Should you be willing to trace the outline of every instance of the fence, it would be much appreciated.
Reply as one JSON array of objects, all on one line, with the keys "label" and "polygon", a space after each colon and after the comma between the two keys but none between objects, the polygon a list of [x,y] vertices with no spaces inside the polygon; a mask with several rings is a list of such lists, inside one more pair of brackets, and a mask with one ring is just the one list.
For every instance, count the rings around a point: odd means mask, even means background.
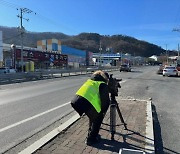
[{"label": "fence", "polygon": [[[0,85],[4,84],[15,83],[27,81],[38,80],[53,78],[57,78],[67,76],[78,75],[89,74],[99,69],[99,68],[87,68],[83,69],[65,69],[61,70],[55,69],[43,70],[39,70],[35,72],[28,72],[14,73],[0,74]],[[106,68],[100,68],[101,70],[109,72],[112,71],[119,69],[116,67],[110,67]]]}]

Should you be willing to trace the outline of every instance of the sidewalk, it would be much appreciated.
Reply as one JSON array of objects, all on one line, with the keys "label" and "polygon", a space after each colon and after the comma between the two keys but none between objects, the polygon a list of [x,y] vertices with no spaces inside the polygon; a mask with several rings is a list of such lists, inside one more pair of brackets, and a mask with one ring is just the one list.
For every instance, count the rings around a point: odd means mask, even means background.
[{"label": "sidewalk", "polygon": [[87,135],[88,125],[88,118],[85,116],[82,117],[73,124],[68,128],[59,134],[54,138],[42,147],[33,154],[89,154],[87,153],[94,154],[112,154],[119,153],[120,148],[124,148],[145,151],[145,147],[146,149],[148,144],[149,146],[148,140],[152,141],[154,139],[147,137],[147,130],[150,128],[146,128],[148,119],[147,112],[147,101],[133,100],[121,100],[117,98],[117,102],[119,103],[119,107],[124,119],[127,124],[128,130],[124,130],[124,126],[122,125],[118,114],[116,114],[116,124],[120,126],[116,126],[116,133],[114,137],[115,139],[113,142],[111,139],[111,135],[109,126],[110,122],[110,116],[109,109],[101,126],[100,133],[102,139],[101,139],[100,143],[96,144],[92,146],[86,146],[85,141]]}]

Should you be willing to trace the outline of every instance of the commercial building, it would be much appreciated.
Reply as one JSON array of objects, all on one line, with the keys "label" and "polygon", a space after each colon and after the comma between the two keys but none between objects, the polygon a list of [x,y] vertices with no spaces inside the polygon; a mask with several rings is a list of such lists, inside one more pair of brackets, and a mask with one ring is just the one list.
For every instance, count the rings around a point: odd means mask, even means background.
[{"label": "commercial building", "polygon": [[[32,61],[30,62],[34,62],[35,69],[36,68],[47,68],[51,66],[60,67],[67,67],[68,61],[68,56],[57,52],[43,51],[41,51],[36,48],[24,47],[23,50],[23,65],[25,68],[26,63]],[[3,43],[3,66],[13,68],[15,68],[20,71],[21,69],[21,46],[17,46]]]},{"label": "commercial building", "polygon": [[107,54],[93,53],[93,59],[94,65],[102,65],[100,66],[112,65],[116,66],[116,64],[120,62],[121,58],[121,55],[119,54]]},{"label": "commercial building", "polygon": [[37,49],[41,51],[56,51],[57,53],[61,53],[61,41],[56,39],[50,39],[46,40],[41,40],[37,41]]},{"label": "commercial building", "polygon": [[62,54],[64,54],[68,55],[68,65],[71,67],[77,67],[75,68],[82,66],[86,66],[86,56],[87,52],[85,51],[73,48],[63,45],[61,46],[62,50]]},{"label": "commercial building", "polygon": [[21,69],[21,61],[23,61],[23,66],[25,66],[27,62],[33,61],[35,65],[35,68],[39,68],[58,67],[74,67],[87,66],[92,63],[92,52],[89,52],[73,48],[63,45],[61,45],[61,41],[56,39],[50,39],[46,40],[41,40],[37,41],[37,48],[23,47],[23,59],[21,56],[21,46],[6,44],[2,43],[2,51],[0,54],[1,61],[2,65],[0,67],[4,66],[19,69]]}]

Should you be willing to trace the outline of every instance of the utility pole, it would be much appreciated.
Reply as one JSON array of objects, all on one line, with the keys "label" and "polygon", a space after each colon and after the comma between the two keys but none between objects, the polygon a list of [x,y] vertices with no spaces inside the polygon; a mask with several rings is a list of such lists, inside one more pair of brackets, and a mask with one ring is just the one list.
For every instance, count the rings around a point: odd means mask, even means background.
[{"label": "utility pole", "polygon": [[99,63],[100,68],[101,66],[101,58],[102,52],[101,41],[100,42],[100,49],[99,47],[100,52]]},{"label": "utility pole", "polygon": [[25,31],[24,27],[23,26],[23,19],[27,21],[29,21],[29,19],[23,18],[23,14],[26,13],[30,13],[34,12],[26,8],[20,8],[20,15],[17,15],[18,18],[20,18],[20,27],[21,41],[21,72],[23,72],[23,35]]},{"label": "utility pole", "polygon": [[178,59],[179,57],[179,42],[178,44]]},{"label": "utility pole", "polygon": [[[174,28],[172,31],[180,32],[180,28]],[[179,57],[179,42],[178,44],[178,59]]]},{"label": "utility pole", "polygon": [[122,54],[122,50],[121,53],[121,66],[122,64],[122,59],[123,61]]},{"label": "utility pole", "polygon": [[168,65],[168,54],[167,47],[167,43],[166,46],[166,61]]}]

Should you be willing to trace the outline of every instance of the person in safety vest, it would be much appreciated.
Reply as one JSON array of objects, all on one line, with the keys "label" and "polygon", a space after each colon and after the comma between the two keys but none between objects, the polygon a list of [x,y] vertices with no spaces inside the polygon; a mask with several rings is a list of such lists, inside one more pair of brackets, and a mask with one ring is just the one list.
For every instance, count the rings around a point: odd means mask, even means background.
[{"label": "person in safety vest", "polygon": [[100,139],[99,130],[104,117],[108,109],[110,102],[108,87],[108,81],[109,77],[108,73],[99,70],[93,73],[90,79],[87,80],[80,88],[76,93],[75,97],[74,98],[71,102],[72,107],[78,112],[81,117],[84,113],[88,116],[89,120],[89,124],[88,135],[86,141],[86,145],[91,145],[98,142]]}]

